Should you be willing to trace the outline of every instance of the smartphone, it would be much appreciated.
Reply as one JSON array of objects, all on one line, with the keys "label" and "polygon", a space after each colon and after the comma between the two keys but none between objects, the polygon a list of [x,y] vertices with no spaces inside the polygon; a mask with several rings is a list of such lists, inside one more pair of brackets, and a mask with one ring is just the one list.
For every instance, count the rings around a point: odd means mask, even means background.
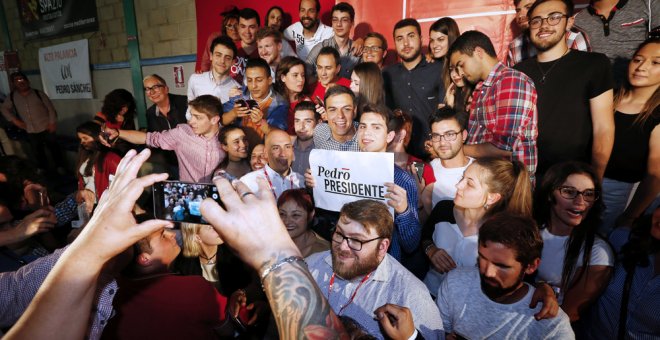
[{"label": "smartphone", "polygon": [[245,108],[249,107],[249,105],[246,100],[242,99],[239,99],[235,101],[236,106],[237,105],[240,105],[242,107],[247,107]]},{"label": "smartphone", "polygon": [[420,180],[420,183],[423,177],[424,168],[424,164],[425,163],[413,161],[412,163],[416,171],[416,174],[419,182]]},{"label": "smartphone", "polygon": [[322,99],[317,95],[316,97],[315,95],[316,103],[317,104],[322,107],[326,107],[325,106],[323,99]]},{"label": "smartphone", "polygon": [[256,100],[249,99],[251,100],[246,100],[246,102],[250,109],[257,108],[259,107],[259,105]]},{"label": "smartphone", "polygon": [[153,185],[154,218],[178,222],[204,224],[209,224],[201,215],[200,208],[202,201],[207,198],[211,198],[222,205],[219,194],[215,185],[208,183],[192,183],[177,181],[165,181],[158,182]]}]

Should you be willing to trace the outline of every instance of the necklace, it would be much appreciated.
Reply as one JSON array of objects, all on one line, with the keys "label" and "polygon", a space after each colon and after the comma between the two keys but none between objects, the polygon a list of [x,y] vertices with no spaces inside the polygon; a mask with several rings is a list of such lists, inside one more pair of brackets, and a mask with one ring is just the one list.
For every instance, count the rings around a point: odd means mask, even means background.
[{"label": "necklace", "polygon": [[215,264],[215,261],[212,260],[217,256],[217,252],[212,255],[212,256],[207,258],[204,254],[200,254],[200,257],[206,260],[207,260],[207,264]]},{"label": "necklace", "polygon": [[546,72],[543,72],[543,71],[538,60],[538,56],[536,59],[536,64],[538,68],[542,75],[540,82],[542,84],[546,83],[545,82],[546,77],[551,71],[571,49],[567,48],[560,58],[555,61]]}]

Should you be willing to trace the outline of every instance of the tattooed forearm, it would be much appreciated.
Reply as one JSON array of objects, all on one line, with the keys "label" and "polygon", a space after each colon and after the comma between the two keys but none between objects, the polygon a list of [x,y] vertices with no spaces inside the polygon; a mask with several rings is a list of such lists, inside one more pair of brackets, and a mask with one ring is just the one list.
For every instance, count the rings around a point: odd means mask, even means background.
[{"label": "tattooed forearm", "polygon": [[[339,319],[334,313],[303,262],[297,261],[283,266],[274,271],[265,278],[263,284],[277,323],[281,339],[349,339]],[[278,255],[273,257],[279,259],[287,256]]]}]

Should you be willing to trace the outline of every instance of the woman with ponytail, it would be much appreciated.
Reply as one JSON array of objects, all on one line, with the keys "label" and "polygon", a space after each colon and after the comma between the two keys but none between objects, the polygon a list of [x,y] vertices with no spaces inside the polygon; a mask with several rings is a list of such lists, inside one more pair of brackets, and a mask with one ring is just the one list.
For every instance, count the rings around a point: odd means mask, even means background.
[{"label": "woman with ponytail", "polygon": [[440,201],[434,208],[425,225],[422,245],[425,253],[431,262],[431,266],[424,280],[431,293],[435,296],[446,273],[457,267],[475,266],[478,253],[478,232],[485,219],[503,210],[516,215],[532,218],[532,198],[529,174],[522,163],[493,158],[480,158],[467,167],[462,179],[458,182],[456,195],[453,201]]},{"label": "woman with ponytail", "polygon": [[614,255],[606,240],[597,235],[603,205],[600,199],[601,184],[593,168],[585,163],[577,162],[566,162],[552,166],[546,173],[537,192],[535,211],[544,243],[541,261],[538,271],[537,281],[547,282],[558,291],[559,301],[563,309],[573,322],[578,321],[582,312],[597,299],[609,281],[614,263]]}]

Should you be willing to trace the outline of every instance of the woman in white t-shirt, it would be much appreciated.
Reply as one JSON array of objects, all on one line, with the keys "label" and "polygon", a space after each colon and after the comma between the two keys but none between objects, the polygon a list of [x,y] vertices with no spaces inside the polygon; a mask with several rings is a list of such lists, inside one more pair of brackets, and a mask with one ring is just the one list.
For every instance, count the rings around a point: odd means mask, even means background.
[{"label": "woman in white t-shirt", "polygon": [[541,233],[544,243],[541,261],[538,271],[537,281],[543,281],[558,289],[561,307],[568,315],[572,322],[578,321],[582,312],[597,299],[607,285],[612,273],[615,258],[611,249],[607,242],[597,234],[603,205],[600,199],[601,184],[592,166],[579,162],[567,162],[554,165],[546,173],[537,193],[535,212],[542,228]]},{"label": "woman in white t-shirt", "polygon": [[456,186],[457,190],[453,201],[441,201],[434,208],[425,225],[422,246],[431,263],[431,267],[424,280],[431,293],[435,296],[447,272],[458,267],[472,267],[476,265],[478,244],[478,232],[484,220],[496,213],[506,211],[531,218],[532,206],[532,196],[529,175],[522,163],[492,158],[481,158],[470,164]]}]

